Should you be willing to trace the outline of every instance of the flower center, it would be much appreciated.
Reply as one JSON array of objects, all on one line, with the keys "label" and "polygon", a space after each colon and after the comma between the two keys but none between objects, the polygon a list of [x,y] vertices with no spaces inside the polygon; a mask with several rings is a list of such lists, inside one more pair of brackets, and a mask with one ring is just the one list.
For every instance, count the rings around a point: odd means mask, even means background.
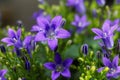
[{"label": "flower center", "polygon": [[107,38],[107,33],[106,32],[103,33],[105,38],[106,36]]},{"label": "flower center", "polygon": [[54,39],[55,37],[55,32],[52,31],[54,30],[49,30],[47,33],[47,37],[50,39]]},{"label": "flower center", "polygon": [[78,25],[80,28],[82,26],[82,22],[79,22]]},{"label": "flower center", "polygon": [[56,71],[59,72],[63,71],[63,66],[61,65],[57,65],[56,67]]},{"label": "flower center", "polygon": [[1,76],[0,79],[1,80],[2,80]]},{"label": "flower center", "polygon": [[108,71],[112,74],[116,72],[116,69],[112,68]]},{"label": "flower center", "polygon": [[12,39],[16,42],[17,42],[17,39],[15,38]]}]

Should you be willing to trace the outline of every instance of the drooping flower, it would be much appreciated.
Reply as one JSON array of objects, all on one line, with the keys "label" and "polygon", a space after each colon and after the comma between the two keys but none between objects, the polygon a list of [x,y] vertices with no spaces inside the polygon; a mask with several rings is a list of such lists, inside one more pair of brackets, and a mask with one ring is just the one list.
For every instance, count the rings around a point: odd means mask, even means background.
[{"label": "drooping flower", "polygon": [[31,56],[31,50],[32,52],[35,48],[35,45],[36,43],[34,39],[35,37],[30,35],[28,36],[26,36],[23,42],[23,45],[24,47],[27,51],[30,56]]},{"label": "drooping flower", "polygon": [[39,41],[44,42],[45,40],[48,44],[51,50],[55,50],[58,44],[58,38],[62,39],[70,37],[70,33],[66,30],[62,28],[63,26],[63,20],[61,16],[58,16],[54,17],[51,21],[51,22],[45,18],[37,18],[37,23],[38,21],[39,26],[32,26],[35,28],[32,28],[32,30],[38,32],[35,37],[35,41]]},{"label": "drooping flower", "polygon": [[79,15],[76,14],[75,17],[74,22],[73,20],[72,25],[76,27],[77,29],[78,34],[79,33],[84,29],[91,23],[87,21],[87,19],[86,15],[85,15],[80,18]]},{"label": "drooping flower", "polygon": [[97,13],[96,9],[93,9],[92,12],[93,17],[96,18],[97,17]]},{"label": "drooping flower", "polygon": [[118,24],[116,24],[112,26],[111,25],[108,21],[105,21],[102,27],[102,30],[101,30],[97,28],[93,28],[92,31],[96,34],[97,34],[94,38],[94,40],[101,39],[102,39],[103,42],[105,46],[109,49],[113,47],[114,43],[113,38],[114,34],[113,34],[116,29],[118,28]]},{"label": "drooping flower", "polygon": [[105,0],[96,0],[97,4],[100,6],[104,6],[105,4]]},{"label": "drooping flower", "polygon": [[106,67],[110,68],[109,69],[109,70],[106,75],[106,76],[108,79],[115,78],[119,77],[120,75],[120,66],[118,66],[119,60],[119,56],[115,56],[112,62],[107,58],[105,57],[103,57],[102,61],[105,67],[102,67],[98,69],[98,72],[100,72]]},{"label": "drooping flower", "polygon": [[48,62],[44,64],[44,67],[50,70],[52,70],[52,75],[51,76],[52,80],[56,80],[60,75],[60,74],[65,77],[70,78],[71,76],[71,72],[70,74],[69,68],[72,63],[73,60],[69,58],[63,61],[62,62],[61,56],[57,53],[56,52],[54,59],[55,62]]},{"label": "drooping flower", "polygon": [[75,8],[77,12],[82,13],[80,14],[85,14],[86,10],[84,3],[84,0],[67,0],[67,6],[71,6]]},{"label": "drooping flower", "polygon": [[1,41],[7,44],[7,46],[15,46],[17,48],[21,48],[22,47],[22,43],[20,37],[21,39],[21,29],[18,29],[16,33],[14,30],[13,30],[9,28],[8,33],[8,37],[3,38]]},{"label": "drooping flower", "polygon": [[0,70],[0,80],[7,80],[4,76],[7,72],[7,70],[3,69],[4,70]]}]

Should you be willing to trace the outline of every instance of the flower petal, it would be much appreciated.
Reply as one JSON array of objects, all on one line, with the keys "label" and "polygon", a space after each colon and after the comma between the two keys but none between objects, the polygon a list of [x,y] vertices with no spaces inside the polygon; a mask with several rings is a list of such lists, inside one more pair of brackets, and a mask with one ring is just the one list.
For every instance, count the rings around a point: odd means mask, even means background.
[{"label": "flower petal", "polygon": [[111,62],[108,58],[104,57],[103,57],[102,61],[104,65],[110,68],[112,67]]},{"label": "flower petal", "polygon": [[53,18],[51,22],[52,26],[53,24],[56,30],[57,27],[61,27],[62,22],[63,20],[62,21],[62,16],[57,16]]},{"label": "flower petal", "polygon": [[70,78],[71,77],[71,73],[70,73],[69,69],[65,69],[61,72],[61,76],[62,75],[65,77]]},{"label": "flower petal", "polygon": [[101,39],[103,37],[97,36],[96,37],[95,35],[94,40]]},{"label": "flower petal", "polygon": [[39,26],[43,29],[44,29],[49,25],[49,21],[45,18],[41,17],[37,17],[37,22]]},{"label": "flower petal", "polygon": [[7,38],[3,38],[1,41],[6,43],[10,46],[14,44],[14,42],[11,38],[5,37]]},{"label": "flower petal", "polygon": [[56,39],[49,39],[48,42],[48,44],[51,50],[55,50],[57,48],[58,44],[58,40]]},{"label": "flower petal", "polygon": [[57,64],[61,64],[62,60],[60,54],[59,53],[55,53],[55,55],[54,59],[56,63]]},{"label": "flower petal", "polygon": [[8,31],[8,36],[11,38],[16,38],[16,34],[15,31],[9,28]]},{"label": "flower petal", "polygon": [[55,64],[51,62],[48,62],[44,64],[44,67],[50,70],[55,70],[56,65]]},{"label": "flower petal", "polygon": [[17,34],[17,38],[20,39],[21,35],[21,29],[18,29]]},{"label": "flower petal", "polygon": [[110,23],[107,22],[109,21],[105,21],[102,27],[103,32],[104,32],[108,33],[110,29]]},{"label": "flower petal", "polygon": [[0,77],[3,77],[7,72],[7,70],[3,69],[4,70],[0,70]]},{"label": "flower petal", "polygon": [[63,65],[64,67],[69,68],[73,61],[71,58],[67,58],[69,59],[64,60]]},{"label": "flower petal", "polygon": [[56,33],[58,34],[56,34],[57,38],[69,38],[71,35],[67,30],[63,29],[59,29]]},{"label": "flower petal", "polygon": [[43,30],[41,29],[43,28],[38,27],[40,26],[35,25],[33,26],[32,27],[31,31],[36,32]]},{"label": "flower petal", "polygon": [[60,75],[60,72],[54,71],[52,71],[52,75],[51,76],[52,80],[56,80]]},{"label": "flower petal", "polygon": [[109,35],[113,35],[114,31],[117,30],[118,26],[118,24],[114,24],[116,25],[112,26],[109,32]]},{"label": "flower petal", "polygon": [[103,32],[99,29],[97,28],[93,28],[92,31],[96,34],[101,37],[103,36]]},{"label": "flower petal", "polygon": [[35,37],[35,41],[45,41],[46,39],[46,38],[43,32],[38,32]]},{"label": "flower petal", "polygon": [[116,69],[118,66],[119,58],[118,54],[117,56],[115,56],[112,62],[113,65]]},{"label": "flower petal", "polygon": [[104,68],[105,67],[102,67],[98,69],[97,72],[101,72]]}]

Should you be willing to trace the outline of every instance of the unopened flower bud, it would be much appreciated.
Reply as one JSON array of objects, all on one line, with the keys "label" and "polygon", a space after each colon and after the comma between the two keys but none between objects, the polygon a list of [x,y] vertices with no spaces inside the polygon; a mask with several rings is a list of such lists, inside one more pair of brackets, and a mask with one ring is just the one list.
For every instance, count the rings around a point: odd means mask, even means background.
[{"label": "unopened flower bud", "polygon": [[27,60],[26,59],[25,65],[25,69],[29,71],[30,69],[30,62]]},{"label": "unopened flower bud", "polygon": [[17,25],[20,29],[23,25],[23,22],[20,20],[17,21]]},{"label": "unopened flower bud", "polygon": [[5,49],[4,45],[0,45],[0,48],[2,53],[6,53],[6,49]]},{"label": "unopened flower bud", "polygon": [[86,56],[88,53],[88,45],[87,44],[83,44],[81,48],[82,54],[83,52]]},{"label": "unopened flower bud", "polygon": [[101,58],[101,54],[100,51],[98,51],[97,50],[96,55],[99,60]]}]

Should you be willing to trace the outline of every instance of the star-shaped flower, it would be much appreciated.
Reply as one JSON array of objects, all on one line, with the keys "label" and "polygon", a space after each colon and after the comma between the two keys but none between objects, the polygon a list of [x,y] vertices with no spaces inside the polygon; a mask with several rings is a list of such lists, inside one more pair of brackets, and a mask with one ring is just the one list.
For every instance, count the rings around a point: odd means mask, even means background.
[{"label": "star-shaped flower", "polygon": [[51,22],[45,18],[37,18],[37,19],[39,26],[34,27],[34,31],[37,31],[38,32],[35,37],[35,41],[39,41],[44,42],[45,40],[48,44],[51,50],[55,50],[58,44],[58,38],[62,39],[67,38],[71,36],[69,32],[61,27],[63,27],[63,20],[61,16],[57,16],[55,17],[51,20]]},{"label": "star-shaped flower", "polygon": [[98,72],[100,72],[106,67],[110,68],[109,69],[109,70],[106,75],[108,79],[113,78],[118,78],[116,77],[120,76],[120,66],[118,66],[119,60],[119,56],[115,56],[112,62],[107,58],[105,57],[103,57],[102,61],[105,67],[102,67],[98,69]]},{"label": "star-shaped flower", "polygon": [[52,70],[52,75],[51,76],[52,80],[56,80],[60,75],[60,74],[65,77],[70,78],[71,76],[71,72],[70,74],[69,68],[72,63],[73,60],[69,58],[63,61],[62,61],[61,57],[57,52],[55,55],[54,61],[56,62],[48,62],[44,64],[45,68],[50,69],[48,70]]}]

